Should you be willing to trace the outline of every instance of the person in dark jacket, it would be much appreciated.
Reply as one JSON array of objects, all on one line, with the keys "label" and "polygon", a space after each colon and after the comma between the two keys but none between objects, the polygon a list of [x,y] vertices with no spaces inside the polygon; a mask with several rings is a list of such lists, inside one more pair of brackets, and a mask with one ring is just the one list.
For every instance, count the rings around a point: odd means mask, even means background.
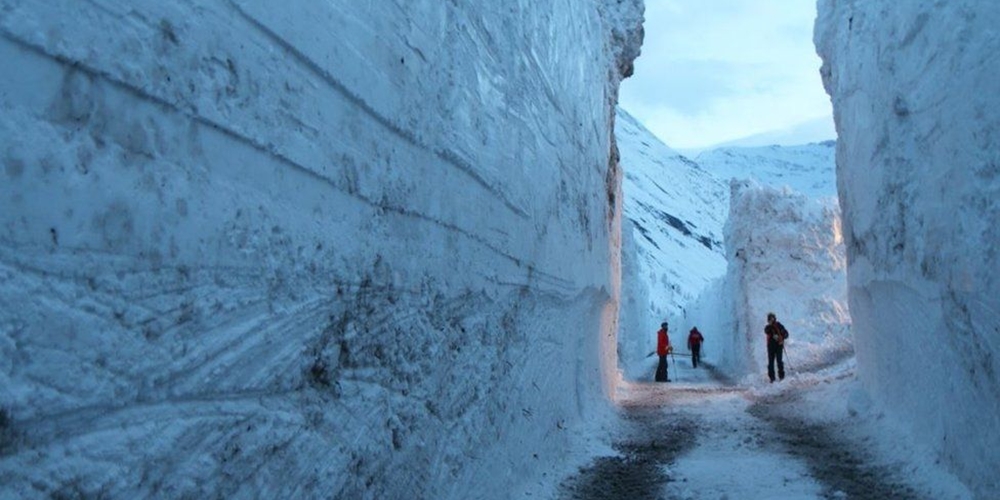
[{"label": "person in dark jacket", "polygon": [[785,376],[783,357],[783,346],[784,342],[789,336],[788,332],[782,324],[776,320],[776,315],[771,311],[767,316],[767,324],[764,330],[767,342],[768,364],[768,375],[771,383],[775,382],[775,361],[777,361],[777,375],[779,380],[783,380]]},{"label": "person in dark jacket", "polygon": [[668,323],[665,322],[661,324],[661,328],[657,333],[657,348],[656,352],[659,357],[659,363],[655,375],[655,381],[660,382],[669,382],[666,357],[672,350],[669,339],[668,332]]},{"label": "person in dark jacket", "polygon": [[703,340],[704,342],[704,337],[696,327],[694,327],[690,330],[687,344],[692,357],[692,367],[697,368],[700,361],[700,351]]}]

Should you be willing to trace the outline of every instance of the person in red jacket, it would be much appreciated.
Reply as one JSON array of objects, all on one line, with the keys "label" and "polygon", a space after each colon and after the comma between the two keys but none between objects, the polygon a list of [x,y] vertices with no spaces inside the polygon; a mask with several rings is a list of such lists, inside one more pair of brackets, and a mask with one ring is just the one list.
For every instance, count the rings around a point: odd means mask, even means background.
[{"label": "person in red jacket", "polygon": [[690,352],[692,356],[692,367],[697,368],[700,361],[700,351],[701,345],[704,339],[697,327],[693,327],[690,331],[687,343]]},{"label": "person in red jacket", "polygon": [[666,357],[672,350],[668,334],[668,323],[665,322],[661,324],[661,328],[657,333],[657,354],[659,357],[659,362],[655,376],[655,381],[660,382],[669,382]]}]

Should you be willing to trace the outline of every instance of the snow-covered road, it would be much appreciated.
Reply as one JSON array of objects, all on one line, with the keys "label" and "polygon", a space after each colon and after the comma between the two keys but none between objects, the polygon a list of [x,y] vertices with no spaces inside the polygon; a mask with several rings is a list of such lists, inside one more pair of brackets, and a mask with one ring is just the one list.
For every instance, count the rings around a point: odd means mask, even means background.
[{"label": "snow-covered road", "polygon": [[743,380],[739,385],[723,381],[709,366],[692,370],[689,359],[678,357],[671,365],[671,383],[661,384],[643,381],[623,383],[619,389],[620,425],[610,438],[616,456],[599,456],[561,483],[561,497],[575,499],[664,498],[697,499],[923,498],[970,498],[967,490],[902,441],[880,415],[868,417],[854,410],[860,403],[848,403],[854,384],[853,362],[848,361],[814,374],[794,374],[774,385]]}]

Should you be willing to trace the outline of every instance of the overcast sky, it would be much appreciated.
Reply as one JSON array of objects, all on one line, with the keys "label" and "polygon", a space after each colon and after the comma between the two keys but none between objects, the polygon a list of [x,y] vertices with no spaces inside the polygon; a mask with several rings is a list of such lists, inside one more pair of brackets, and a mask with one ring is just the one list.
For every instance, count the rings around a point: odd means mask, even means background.
[{"label": "overcast sky", "polygon": [[812,32],[816,11],[815,0],[646,0],[645,37],[640,57],[635,61],[635,74],[621,85],[620,104],[669,146],[675,149],[696,149],[755,136],[758,143],[799,144],[835,138],[830,101],[823,88],[819,73],[821,62],[812,43]]}]

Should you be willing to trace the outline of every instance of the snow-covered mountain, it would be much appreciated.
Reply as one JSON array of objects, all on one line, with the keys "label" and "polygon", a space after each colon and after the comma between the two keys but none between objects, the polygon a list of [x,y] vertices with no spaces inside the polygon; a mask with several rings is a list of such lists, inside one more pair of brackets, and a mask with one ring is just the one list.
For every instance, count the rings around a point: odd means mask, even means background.
[{"label": "snow-covered mountain", "polygon": [[954,470],[980,498],[994,498],[1000,490],[1000,328],[1000,140],[1000,94],[995,91],[1000,80],[1000,4],[993,2],[916,2],[820,0],[814,38],[823,63],[824,84],[832,99],[838,135],[837,173],[848,262],[848,283],[860,378],[879,410],[908,423],[916,441],[932,446],[941,462]]},{"label": "snow-covered mountain", "polygon": [[829,141],[797,146],[729,147],[719,148],[702,152],[694,158],[697,164],[714,175],[723,179],[750,179],[759,183],[781,187],[786,186],[798,192],[811,197],[836,197],[835,156],[835,141]]},{"label": "snow-covered mountain", "polygon": [[[793,322],[793,340],[805,331],[795,317],[826,316],[833,328],[812,331],[809,352],[848,353],[847,339],[853,341],[859,378],[866,391],[850,395],[852,416],[864,411],[866,419],[899,420],[918,446],[931,450],[932,458],[955,472],[979,498],[992,498],[1000,488],[995,470],[1000,457],[1000,353],[1000,258],[995,250],[1000,241],[1000,180],[996,151],[1000,142],[1000,96],[990,90],[1000,78],[1000,39],[993,28],[1000,20],[1000,5],[975,2],[897,4],[889,1],[821,0],[814,39],[824,62],[821,72],[834,105],[838,139],[836,146],[836,187],[843,219],[837,224],[835,204],[816,204],[781,185],[814,196],[829,196],[830,181],[815,183],[814,168],[785,171],[783,158],[776,162],[753,160],[758,151],[713,151],[696,159],[705,170],[740,179],[748,165],[761,164],[772,179],[734,182],[725,236],[730,266],[726,278],[710,285],[701,299],[685,308],[689,320],[708,325],[708,354],[722,365],[756,371],[761,355],[739,347],[741,334],[749,347],[762,328],[766,310],[777,310],[780,319]],[[845,264],[851,336],[839,337],[847,329],[845,310],[837,298],[845,286],[833,279]],[[728,351],[712,350],[711,330],[737,331]],[[771,276],[786,281],[792,275],[794,295],[766,280]],[[772,304],[815,305],[814,309],[784,312]],[[832,299],[813,300],[824,288]],[[843,241],[844,258],[833,252]],[[802,292],[802,283],[818,285]],[[798,253],[811,246],[814,253]]]},{"label": "snow-covered mountain", "polygon": [[833,141],[836,136],[832,115],[808,120],[784,128],[752,135],[704,147],[680,150],[685,154],[693,158],[697,157],[700,153],[715,150],[735,148],[757,148],[775,145],[793,145]]},{"label": "snow-covered mountain", "polygon": [[641,1],[601,0],[552,4],[452,3],[204,1],[46,2],[0,1],[0,452],[0,497],[467,498],[528,484],[561,460],[578,424],[601,419],[611,381],[617,316],[620,182],[611,133],[618,80],[629,73],[641,41]]}]

